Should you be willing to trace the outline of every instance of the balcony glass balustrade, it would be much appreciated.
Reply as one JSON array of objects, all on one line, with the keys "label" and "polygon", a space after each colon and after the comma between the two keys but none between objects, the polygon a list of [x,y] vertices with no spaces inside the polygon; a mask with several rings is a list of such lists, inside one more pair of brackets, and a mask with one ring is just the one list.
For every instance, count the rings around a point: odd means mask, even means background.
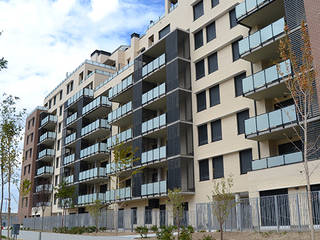
[{"label": "balcony glass balustrade", "polygon": [[76,133],[72,133],[74,134],[68,135],[65,139],[65,143],[66,145],[76,140]]},{"label": "balcony glass balustrade", "polygon": [[52,149],[46,149],[42,150],[40,153],[39,151],[38,158],[38,159],[42,159],[40,158],[47,156],[53,157],[55,155],[55,151]]},{"label": "balcony glass balustrade", "polygon": [[52,190],[52,184],[46,184],[42,185],[36,186],[36,191],[37,193],[43,191],[47,191],[51,192]]},{"label": "balcony glass balustrade", "polygon": [[109,152],[107,148],[107,144],[105,143],[97,143],[80,151],[80,158],[85,158],[91,155],[97,154],[100,153],[107,153]]},{"label": "balcony glass balustrade", "polygon": [[68,125],[75,121],[77,118],[77,112],[74,113],[67,118],[66,121],[66,125]]},{"label": "balcony glass balustrade", "polygon": [[37,174],[38,176],[44,174],[53,174],[53,167],[51,166],[46,166],[42,167],[38,169],[37,170]]},{"label": "balcony glass balustrade", "polygon": [[110,129],[110,125],[109,125],[107,120],[103,119],[99,119],[94,122],[86,126],[81,129],[81,136],[84,136],[100,128],[109,129]]},{"label": "balcony glass balustrade", "polygon": [[122,169],[128,168],[132,165],[129,163],[125,165],[119,164],[121,163],[116,164],[113,162],[106,165],[106,174],[111,174],[117,171],[124,170]]},{"label": "balcony glass balustrade", "polygon": [[107,139],[107,147],[110,148],[113,146],[117,145],[116,144],[124,142],[132,138],[133,134],[132,133],[132,129],[128,129],[124,131]]},{"label": "balcony glass balustrade", "polygon": [[79,181],[83,181],[88,179],[92,179],[102,177],[106,177],[106,168],[101,168],[102,167],[98,168],[95,168],[80,172],[79,175]]},{"label": "balcony glass balustrade", "polygon": [[105,195],[105,199],[107,202],[121,200],[131,198],[131,187],[128,187],[124,188],[113,190],[106,191]]},{"label": "balcony glass balustrade", "polygon": [[162,83],[162,84],[154,88],[147,92],[142,95],[142,104],[145,104],[165,94],[166,90],[165,83]]},{"label": "balcony glass balustrade", "polygon": [[82,89],[75,94],[67,100],[67,107],[68,107],[73,103],[77,101],[81,96],[84,96],[93,97],[94,93],[95,92],[91,89],[86,88]]},{"label": "balcony glass balustrade", "polygon": [[49,115],[47,116],[43,119],[41,121],[40,125],[41,127],[48,123],[49,121],[52,122],[56,123],[58,118],[56,117],[58,116],[53,115]]},{"label": "balcony glass balustrade", "polygon": [[141,195],[143,196],[152,195],[161,194],[165,194],[167,191],[167,181],[165,180],[166,181],[155,182],[141,185]]},{"label": "balcony glass balustrade", "polygon": [[286,165],[296,163],[302,162],[303,161],[303,157],[302,152],[295,152],[289,154],[271,157],[269,157],[257,160],[252,161],[252,170],[259,170],[274,167]]},{"label": "balcony glass balustrade", "polygon": [[132,103],[131,101],[126,104],[116,109],[108,114],[108,122],[110,123],[120,118],[124,115],[132,111]]},{"label": "balcony glass balustrade", "polygon": [[54,132],[48,132],[44,133],[44,134],[40,136],[39,141],[40,143],[48,139],[55,139],[56,137],[56,133]]},{"label": "balcony glass balustrade", "polygon": [[165,113],[161,115],[155,118],[154,118],[142,123],[142,134],[146,133],[147,132],[151,131],[155,129],[160,128],[166,125],[166,115]]},{"label": "balcony glass balustrade", "polygon": [[274,1],[272,0],[245,0],[236,6],[236,17],[238,20],[249,13],[250,12],[264,4],[268,2]]},{"label": "balcony glass balustrade", "polygon": [[274,65],[266,69],[256,73],[242,80],[243,92],[245,94],[252,92],[262,87],[264,87],[290,75],[291,73],[291,67],[290,60],[286,60],[288,61],[281,62],[278,66]]},{"label": "balcony glass balustrade", "polygon": [[258,134],[261,132],[269,131],[273,129],[293,123],[297,121],[297,117],[295,107],[296,106],[292,105],[272,112],[267,113],[245,120],[245,132],[246,136],[253,134]]},{"label": "balcony glass balustrade", "polygon": [[83,107],[82,112],[83,116],[84,115],[89,112],[103,105],[106,106],[111,106],[111,102],[109,101],[107,97],[103,96],[100,96],[98,97],[90,103]]},{"label": "balcony glass balustrade", "polygon": [[71,175],[66,177],[65,176],[64,180],[66,184],[72,184],[74,181],[74,175]]},{"label": "balcony glass balustrade", "polygon": [[163,54],[157,58],[144,66],[142,69],[142,77],[143,77],[149,74],[159,68],[165,64],[165,54]]},{"label": "balcony glass balustrade", "polygon": [[283,17],[275,22],[258,31],[251,35],[239,41],[239,51],[240,55],[242,55],[262,45],[267,42],[283,33],[284,33],[285,21]]},{"label": "balcony glass balustrade", "polygon": [[64,165],[66,165],[75,161],[75,154],[70,154],[72,155],[69,155],[65,157],[64,158]]},{"label": "balcony glass balustrade", "polygon": [[142,153],[141,158],[141,163],[143,164],[151,162],[160,160],[161,159],[166,158],[166,146],[165,146],[158,148],[145,152]]},{"label": "balcony glass balustrade", "polygon": [[131,75],[125,79],[120,82],[122,83],[117,84],[117,85],[110,89],[108,94],[109,98],[110,99],[116,96],[120,93],[121,93],[126,90],[131,86],[132,86],[133,82],[132,75]]},{"label": "balcony glass balustrade", "polygon": [[78,205],[83,205],[93,203],[97,200],[101,200],[99,201],[104,202],[105,200],[105,194],[103,193],[94,193],[92,194],[82,195],[78,197]]}]

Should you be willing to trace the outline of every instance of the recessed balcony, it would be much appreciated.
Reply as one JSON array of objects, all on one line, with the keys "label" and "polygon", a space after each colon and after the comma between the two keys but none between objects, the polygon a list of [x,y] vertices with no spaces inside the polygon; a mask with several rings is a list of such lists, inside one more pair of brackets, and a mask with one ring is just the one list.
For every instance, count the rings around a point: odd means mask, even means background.
[{"label": "recessed balcony", "polygon": [[40,185],[36,186],[36,193],[43,192],[52,192],[53,188],[52,184],[43,184],[45,185]]},{"label": "recessed balcony", "polygon": [[106,178],[106,168],[98,167],[100,168],[95,168],[80,172],[79,175],[79,180],[80,182],[89,181],[94,181],[104,179]]},{"label": "recessed balcony", "polygon": [[65,107],[70,107],[71,105],[75,103],[83,96],[89,97],[93,97],[94,95],[94,91],[91,89],[85,88],[83,89],[82,89],[75,94],[67,100],[67,106]]},{"label": "recessed balcony", "polygon": [[75,154],[70,154],[72,155],[65,156],[63,162],[64,165],[67,165],[73,163],[75,160]]},{"label": "recessed balcony", "polygon": [[142,72],[142,76],[143,78],[151,74],[159,69],[163,66],[164,66],[166,62],[166,58],[165,54],[162,54],[162,55],[152,61],[144,66],[143,65]]},{"label": "recessed balcony", "polygon": [[133,79],[131,74],[130,76],[123,80],[122,81],[122,82],[118,84],[109,90],[109,94],[108,96],[110,100],[110,101],[115,102],[124,103],[128,101],[130,99],[132,99],[132,90],[131,86],[133,85]]},{"label": "recessed balcony", "polygon": [[167,193],[167,181],[165,180],[166,181],[155,182],[146,184],[142,184],[141,187],[141,196],[153,196],[166,195]]},{"label": "recessed balcony", "polygon": [[146,152],[143,152],[141,156],[141,164],[150,164],[156,162],[160,162],[158,161],[165,160],[166,158],[166,146],[164,146],[162,147],[150,150]]},{"label": "recessed balcony", "polygon": [[245,120],[245,134],[246,138],[254,140],[262,141],[263,140],[278,139],[286,137],[290,137],[296,134],[295,130],[293,129],[297,124],[297,117],[296,110],[294,105],[283,108],[251,118]]},{"label": "recessed balcony", "polygon": [[162,136],[166,133],[164,131],[160,132],[157,131],[162,130],[166,127],[166,113],[163,114],[147,121],[142,123],[142,135],[148,135],[153,134],[156,132],[157,136],[161,137]]},{"label": "recessed balcony", "polygon": [[91,140],[98,139],[102,139],[106,137],[108,131],[110,131],[111,127],[106,119],[99,119],[81,129],[81,137],[84,139]]},{"label": "recessed balcony", "polygon": [[76,133],[73,133],[65,137],[65,147],[66,147],[70,148],[75,147],[76,139],[77,139],[76,137]]},{"label": "recessed balcony", "polygon": [[97,200],[101,200],[99,201],[104,202],[105,200],[105,194],[103,193],[94,193],[92,194],[82,195],[78,197],[78,205],[86,205],[94,203]]},{"label": "recessed balcony", "polygon": [[107,147],[110,148],[111,148],[116,145],[120,143],[127,142],[131,140],[133,136],[132,129],[128,129],[118,134],[108,138],[107,141]]},{"label": "recessed balcony", "polygon": [[[147,92],[142,95],[142,105],[145,106],[150,104],[151,105],[153,104],[154,106],[159,108],[159,105],[166,104],[166,102],[164,98],[161,104],[159,101],[156,100],[161,100],[162,97],[165,96],[166,92],[166,85],[167,84],[163,83],[162,84],[154,88]],[[152,105],[151,108],[152,109],[153,109]]]},{"label": "recessed balcony", "polygon": [[106,115],[107,109],[111,107],[111,103],[106,96],[99,96],[90,103],[83,107],[82,111],[82,115],[86,117],[87,118],[94,119],[94,120],[100,117],[104,117]]},{"label": "recessed balcony", "polygon": [[74,113],[68,117],[67,116],[66,122],[66,126],[68,127],[70,127],[74,126],[78,117],[77,112]]},{"label": "recessed balcony", "polygon": [[51,177],[51,176],[53,173],[53,167],[51,166],[45,166],[43,167],[42,167],[38,169],[37,170],[37,176],[47,176]]},{"label": "recessed balcony", "polygon": [[112,162],[112,163],[107,164],[106,167],[106,174],[113,174],[118,171],[122,171],[127,169],[131,167],[131,164],[129,163],[125,165],[123,165],[119,163]]},{"label": "recessed balcony", "polygon": [[49,145],[53,145],[56,138],[56,133],[54,132],[45,132],[47,133],[42,134],[39,139],[39,144]]},{"label": "recessed balcony", "polygon": [[53,115],[49,115],[47,116],[43,119],[41,120],[40,124],[40,128],[46,127],[46,128],[50,129],[54,129],[57,123],[57,118],[58,120],[57,116]]},{"label": "recessed balcony", "polygon": [[113,190],[106,191],[105,196],[106,203],[107,202],[120,201],[130,199],[131,197],[131,187],[127,187],[125,188],[124,188]]},{"label": "recessed balcony", "polygon": [[67,185],[75,183],[74,182],[74,175],[71,175],[66,177],[65,176],[64,180]]},{"label": "recessed balcony", "polygon": [[54,158],[55,153],[54,149],[45,149],[43,150],[38,153],[38,157],[37,161],[52,161]]},{"label": "recessed balcony", "polygon": [[106,159],[109,155],[109,151],[106,143],[97,143],[80,151],[80,159],[85,159],[89,161],[97,161]]},{"label": "recessed balcony", "polygon": [[108,121],[111,125],[120,126],[120,125],[125,126],[130,125],[132,122],[132,101],[129,102],[119,107],[113,111],[108,114]]}]

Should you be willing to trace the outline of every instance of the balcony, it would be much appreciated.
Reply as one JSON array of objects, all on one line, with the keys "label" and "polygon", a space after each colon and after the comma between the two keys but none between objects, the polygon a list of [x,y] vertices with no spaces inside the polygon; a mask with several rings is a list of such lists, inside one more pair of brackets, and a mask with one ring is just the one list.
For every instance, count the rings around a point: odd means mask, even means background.
[{"label": "balcony", "polygon": [[166,146],[164,146],[159,148],[158,148],[145,152],[142,153],[141,158],[141,163],[144,164],[148,164],[153,162],[160,161],[163,159],[166,159]]},{"label": "balcony", "polygon": [[49,144],[53,144],[56,138],[56,133],[54,132],[48,132],[44,133],[44,134],[40,136],[39,140],[39,144],[43,144],[47,145]]},{"label": "balcony", "polygon": [[82,111],[82,115],[88,117],[92,117],[93,119],[97,119],[99,115],[100,116],[105,116],[106,111],[106,107],[107,108],[111,107],[111,103],[106,96],[100,96],[98,97],[90,103],[83,107]]},{"label": "balcony", "polygon": [[109,96],[108,94],[109,99],[113,102],[121,102],[119,103],[127,102],[128,99],[132,99],[132,91],[131,87],[133,84],[132,74],[130,76],[123,80],[122,81],[122,82],[118,84],[109,90]]},{"label": "balcony", "polygon": [[254,74],[242,80],[243,94],[246,97],[256,100],[260,100],[268,98],[273,98],[277,97],[282,96],[287,89],[285,82],[291,74],[291,67],[290,60],[282,62],[278,65],[274,65],[268,68]]},{"label": "balcony", "polygon": [[[65,138],[65,145],[69,145],[72,143],[74,143],[76,139],[76,133],[73,133],[69,135]],[[71,146],[67,146],[69,147]]]},{"label": "balcony", "polygon": [[275,167],[287,165],[301,162],[303,161],[303,157],[302,152],[295,152],[289,154],[271,157],[269,157],[257,160],[252,161],[252,169],[253,171],[258,170]]},{"label": "balcony", "polygon": [[113,111],[108,114],[108,122],[113,125],[121,125],[119,124],[126,125],[130,125],[128,124],[132,123],[132,117],[130,113],[132,113],[132,103],[131,101],[127,103]]},{"label": "balcony", "polygon": [[115,164],[115,162],[113,162],[106,165],[106,174],[112,174],[118,171],[123,171],[121,170],[127,169],[131,167],[131,164],[123,165],[119,164],[121,163]]},{"label": "balcony", "polygon": [[239,52],[242,58],[248,61],[253,62],[258,62],[263,60],[267,60],[274,59],[275,55],[278,55],[278,45],[280,38],[284,37],[284,33],[285,21],[283,17],[275,22],[265,27],[251,35],[239,41]]},{"label": "balcony", "polygon": [[51,166],[46,166],[42,167],[38,169],[37,170],[37,176],[43,176],[52,175],[53,173],[53,167]]},{"label": "balcony", "polygon": [[63,160],[64,165],[67,165],[74,162],[75,160],[75,154],[72,154],[64,157],[64,162]]},{"label": "balcony", "polygon": [[159,116],[142,123],[142,135],[148,134],[153,132],[166,126],[166,113],[163,114]]},{"label": "balcony", "polygon": [[43,207],[41,206],[50,207],[51,206],[51,202],[39,202],[35,204],[37,208],[38,207]]},{"label": "balcony", "polygon": [[105,194],[103,193],[94,193],[92,194],[82,195],[78,197],[78,205],[82,205],[91,204],[95,202],[97,200],[101,200],[99,201],[104,202],[105,200]]},{"label": "balcony", "polygon": [[81,129],[81,135],[82,137],[90,140],[97,139],[101,139],[105,137],[106,135],[106,131],[111,129],[111,126],[109,125],[107,120],[103,119],[99,119],[94,122],[86,126]]},{"label": "balcony", "polygon": [[66,184],[70,184],[74,183],[74,175],[71,175],[66,177],[65,176],[64,180]]},{"label": "balcony", "polygon": [[42,150],[40,153],[39,151],[38,158],[37,160],[50,161],[54,158],[55,152],[53,149],[46,149]]},{"label": "balcony", "polygon": [[[165,95],[166,91],[166,87],[165,83],[162,83],[162,84],[154,88],[147,92],[142,95],[142,105],[148,104],[160,98],[164,95]],[[159,105],[158,103],[157,105]]]},{"label": "balcony", "polygon": [[65,107],[69,107],[70,106],[83,96],[92,97],[93,97],[94,93],[95,92],[91,89],[85,88],[83,89],[82,89],[67,100],[67,106]]},{"label": "balcony", "polygon": [[150,74],[160,68],[164,65],[165,65],[165,54],[163,54],[157,58],[144,66],[142,69],[142,77],[144,77]]},{"label": "balcony", "polygon": [[53,189],[52,184],[46,184],[42,185],[36,186],[36,193],[43,192],[43,191],[48,192],[52,192]]},{"label": "balcony", "polygon": [[58,120],[57,116],[53,115],[49,115],[47,116],[43,119],[41,121],[40,126],[41,128],[45,126],[49,128],[54,128],[57,122],[57,118]]},{"label": "balcony", "polygon": [[68,117],[67,116],[66,122],[66,126],[68,126],[75,122],[77,119],[77,112],[74,113]]},{"label": "balcony", "polygon": [[108,156],[109,151],[107,148],[107,144],[105,143],[97,143],[80,151],[80,159],[93,160],[101,160],[106,159],[107,154]]},{"label": "balcony", "polygon": [[101,168],[95,168],[80,172],[79,175],[79,181],[98,180],[96,179],[106,178],[106,168]]},{"label": "balcony", "polygon": [[155,182],[141,185],[141,195],[144,196],[155,195],[159,195],[166,194],[167,192],[167,181],[165,180],[166,181]]},{"label": "balcony", "polygon": [[114,190],[106,191],[105,196],[105,198],[106,202],[117,201],[125,200],[126,199],[130,199],[131,197],[131,187],[125,187],[127,188],[123,188]]},{"label": "balcony", "polygon": [[245,120],[245,132],[246,138],[259,141],[263,140],[276,139],[282,138],[286,135],[288,137],[295,135],[295,131],[291,128],[296,125],[297,119],[296,111],[294,105],[293,105],[271,112],[267,113]]},{"label": "balcony", "polygon": [[246,0],[236,6],[236,17],[238,22],[248,27],[260,26],[264,26],[271,22],[272,22],[284,15],[284,7],[283,0]]},{"label": "balcony", "polygon": [[132,131],[132,129],[128,129],[118,134],[108,138],[107,141],[107,147],[110,148],[111,148],[116,145],[120,143],[125,142],[131,140],[133,136]]}]

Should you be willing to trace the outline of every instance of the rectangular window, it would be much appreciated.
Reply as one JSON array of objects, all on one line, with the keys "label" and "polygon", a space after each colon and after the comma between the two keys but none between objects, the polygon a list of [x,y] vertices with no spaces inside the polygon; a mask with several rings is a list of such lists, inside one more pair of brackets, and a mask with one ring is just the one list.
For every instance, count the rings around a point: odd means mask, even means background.
[{"label": "rectangular window", "polygon": [[223,156],[216,156],[218,157],[213,157],[212,161],[213,167],[213,177],[214,179],[223,178],[224,176],[224,169],[223,160]]},{"label": "rectangular window", "polygon": [[237,124],[238,134],[242,134],[245,133],[245,120],[249,118],[249,110],[243,110],[245,111],[238,112],[237,115]]},{"label": "rectangular window", "polygon": [[247,149],[249,150],[244,150],[239,152],[240,162],[240,170],[241,174],[245,174],[249,171],[251,171],[252,167],[252,149]]},{"label": "rectangular window", "polygon": [[31,120],[29,120],[28,123],[28,131],[30,128]]},{"label": "rectangular window", "polygon": [[29,152],[29,156],[31,159],[32,155],[32,149],[30,149]]},{"label": "rectangular window", "polygon": [[132,224],[137,224],[137,208],[135,207],[133,208],[131,208],[132,218]]},{"label": "rectangular window", "polygon": [[70,86],[70,93],[73,89],[73,81],[71,81]]},{"label": "rectangular window", "polygon": [[236,26],[237,24],[236,13],[235,9],[231,9],[233,10],[229,11],[230,26],[230,28],[232,28]]},{"label": "rectangular window", "polygon": [[55,178],[55,186],[59,185],[58,184],[58,176],[60,175],[56,175]]},{"label": "rectangular window", "polygon": [[193,6],[194,21],[200,17],[204,14],[203,3],[203,1],[200,1],[200,2]]},{"label": "rectangular window", "polygon": [[203,145],[208,143],[207,128],[207,124],[203,124],[205,125],[198,126],[198,138],[199,146]]},{"label": "rectangular window", "polygon": [[170,24],[168,25],[161,30],[159,32],[159,40],[163,38],[165,36],[170,32]]},{"label": "rectangular window", "polygon": [[28,168],[28,174],[30,174],[30,170],[31,166],[29,163]]},{"label": "rectangular window", "polygon": [[25,201],[26,199],[25,203],[26,201],[25,207],[28,207],[28,198],[26,196]]},{"label": "rectangular window", "polygon": [[239,40],[237,41],[232,43],[232,51],[233,61],[235,61],[239,59],[240,58],[239,47]]},{"label": "rectangular window", "polygon": [[59,166],[59,163],[60,159],[58,156],[56,159],[56,168],[60,167]]},{"label": "rectangular window", "polygon": [[25,166],[24,169],[24,175],[26,175],[27,166]]},{"label": "rectangular window", "polygon": [[209,180],[209,163],[208,159],[204,159],[206,160],[200,160],[199,163],[199,179],[200,181],[204,181]]},{"label": "rectangular window", "polygon": [[48,108],[50,109],[51,108],[52,100],[52,99],[49,100],[49,104]]},{"label": "rectangular window", "polygon": [[60,142],[62,141],[58,140],[57,143],[57,150],[60,150]]},{"label": "rectangular window", "polygon": [[62,89],[59,94],[59,100],[62,100],[63,93]]},{"label": "rectangular window", "polygon": [[222,132],[221,123],[221,119],[217,119],[219,120],[216,120],[212,122],[211,123],[211,130],[212,142],[213,142],[217,141],[222,140]]},{"label": "rectangular window", "polygon": [[63,105],[61,105],[59,109],[59,116],[62,116],[63,109]]},{"label": "rectangular window", "polygon": [[237,97],[242,95],[243,94],[242,81],[245,77],[246,79],[246,73],[243,73],[239,75],[234,77],[235,85],[235,96]]},{"label": "rectangular window", "polygon": [[25,159],[23,160],[27,160],[28,156],[28,149],[25,153]]},{"label": "rectangular window", "polygon": [[196,80],[197,80],[205,76],[204,60],[203,58],[202,60],[201,60],[195,64],[196,70]]},{"label": "rectangular window", "polygon": [[29,135],[28,135],[26,140],[26,144],[30,143],[29,142]]},{"label": "rectangular window", "polygon": [[35,122],[35,118],[33,116],[32,121],[32,126],[34,126]]},{"label": "rectangular window", "polygon": [[196,49],[201,48],[199,47],[203,46],[203,31],[202,29],[200,30],[194,34],[195,48]]},{"label": "rectangular window", "polygon": [[54,195],[54,205],[56,205],[57,199],[57,197],[55,193]]},{"label": "rectangular window", "polygon": [[33,142],[33,138],[34,134],[32,132],[31,134],[31,142]]},{"label": "rectangular window", "polygon": [[215,85],[217,86],[214,86],[209,89],[210,99],[210,107],[212,107],[216,105],[220,104],[220,94],[219,85]]},{"label": "rectangular window", "polygon": [[56,103],[56,96],[54,96],[53,101],[53,105],[57,104]]},{"label": "rectangular window", "polygon": [[217,53],[214,53],[208,57],[208,70],[209,74],[218,70],[218,62]]},{"label": "rectangular window", "polygon": [[216,31],[215,22],[213,22],[207,26],[206,29],[206,34],[207,42],[211,42],[210,41],[216,38]]},{"label": "rectangular window", "polygon": [[198,112],[202,111],[206,109],[206,91],[202,91],[204,92],[201,92],[196,95],[197,97],[197,112]]},{"label": "rectangular window", "polygon": [[61,125],[62,127],[61,121],[58,126],[58,131],[60,134],[61,130]]},{"label": "rectangular window", "polygon": [[212,8],[218,5],[219,4],[219,0],[211,0],[211,4]]},{"label": "rectangular window", "polygon": [[147,206],[145,208],[145,224],[152,224],[152,208]]}]

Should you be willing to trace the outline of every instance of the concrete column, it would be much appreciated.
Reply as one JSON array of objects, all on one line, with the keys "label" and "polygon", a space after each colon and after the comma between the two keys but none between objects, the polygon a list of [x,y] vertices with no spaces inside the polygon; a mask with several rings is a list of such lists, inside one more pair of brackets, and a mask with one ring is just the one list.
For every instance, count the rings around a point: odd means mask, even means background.
[{"label": "concrete column", "polygon": [[235,200],[237,204],[236,205],[236,216],[237,230],[239,231],[243,230],[241,228],[241,213],[240,198],[240,194],[238,193],[236,194],[235,195]]}]

